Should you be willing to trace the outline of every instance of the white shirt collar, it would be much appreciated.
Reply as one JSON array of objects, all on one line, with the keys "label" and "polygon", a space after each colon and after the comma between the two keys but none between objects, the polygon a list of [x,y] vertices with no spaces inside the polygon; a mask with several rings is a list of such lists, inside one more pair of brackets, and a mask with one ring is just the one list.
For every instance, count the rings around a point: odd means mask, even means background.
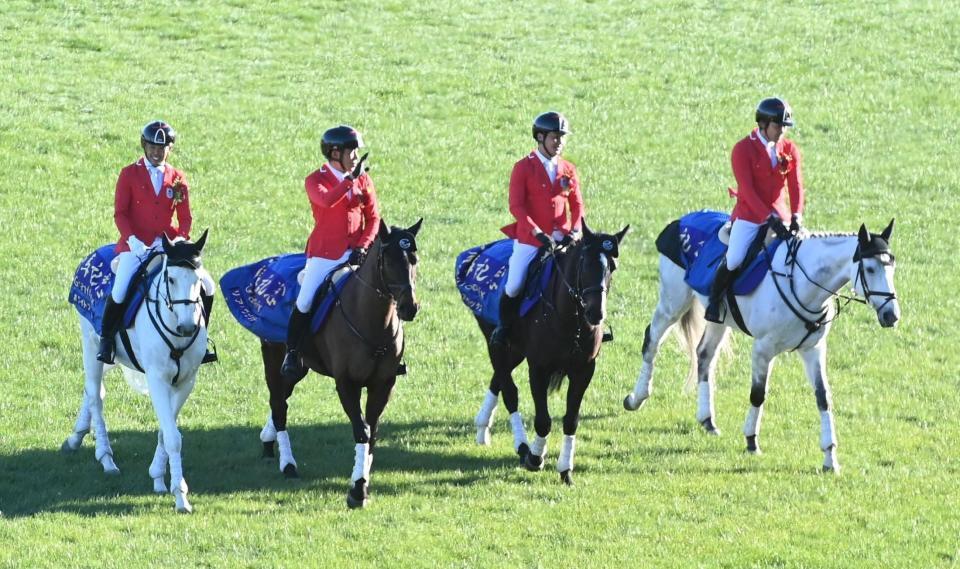
[{"label": "white shirt collar", "polygon": [[334,175],[337,178],[338,182],[342,182],[345,177],[346,177],[346,173],[342,172],[335,167],[329,162],[325,165]]},{"label": "white shirt collar", "polygon": [[557,166],[559,158],[556,156],[549,158],[545,157],[542,153],[540,153],[539,149],[535,149],[535,153],[541,162],[545,167],[549,163],[555,167]]}]

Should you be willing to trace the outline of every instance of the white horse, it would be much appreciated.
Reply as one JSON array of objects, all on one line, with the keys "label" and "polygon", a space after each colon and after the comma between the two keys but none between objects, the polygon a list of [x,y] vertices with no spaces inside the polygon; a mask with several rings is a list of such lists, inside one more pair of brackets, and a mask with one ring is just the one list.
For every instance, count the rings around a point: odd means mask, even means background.
[{"label": "white horse", "polygon": [[[809,234],[801,238],[793,237],[777,249],[772,262],[772,269],[754,292],[736,298],[746,328],[754,338],[752,353],[752,389],[744,429],[748,453],[760,454],[758,438],[768,380],[775,356],[789,350],[798,350],[813,389],[821,420],[820,446],[824,454],[823,470],[839,472],[831,393],[826,374],[827,335],[838,310],[832,301],[844,285],[853,280],[854,291],[875,309],[881,327],[893,327],[901,317],[894,287],[895,262],[889,243],[894,223],[892,219],[882,234],[870,234],[862,224],[858,234]],[[717,350],[728,337],[728,328],[740,329],[729,308],[722,324],[705,322],[701,305],[705,306],[708,297],[695,293],[684,281],[684,269],[661,252],[659,301],[651,323],[646,329],[642,350],[643,363],[633,391],[625,397],[624,405],[627,410],[637,410],[651,395],[655,357],[669,329],[682,317],[681,329],[691,361],[688,385],[696,378],[698,391],[697,419],[710,434],[720,434],[714,425],[714,363]]]},{"label": "white horse", "polygon": [[[170,485],[177,512],[188,513],[193,510],[187,498],[188,487],[183,475],[181,452],[181,434],[177,427],[177,416],[194,387],[197,373],[207,346],[207,333],[201,307],[200,254],[207,236],[206,230],[196,244],[184,241],[171,242],[163,236],[163,254],[156,257],[154,263],[160,263],[160,272],[146,284],[145,298],[128,333],[133,354],[129,354],[121,341],[116,342],[116,360],[118,364],[133,370],[137,361],[145,372],[147,387],[159,423],[158,442],[148,473],[153,480],[154,492],[162,494],[168,491],[164,479],[169,461]],[[103,399],[105,392],[102,381],[104,372],[113,367],[97,360],[100,338],[90,322],[81,316],[80,322],[85,378],[85,390],[73,432],[62,445],[63,452],[75,452],[92,426],[96,442],[95,456],[107,475],[118,475],[120,471],[115,463],[103,414]]]}]

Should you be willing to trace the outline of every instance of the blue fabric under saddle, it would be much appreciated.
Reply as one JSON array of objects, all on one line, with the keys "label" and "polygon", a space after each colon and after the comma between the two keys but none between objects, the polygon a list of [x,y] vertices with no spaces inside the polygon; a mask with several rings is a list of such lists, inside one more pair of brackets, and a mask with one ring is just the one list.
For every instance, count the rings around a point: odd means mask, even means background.
[{"label": "blue fabric under saddle", "polygon": [[[506,283],[508,264],[513,248],[513,240],[504,239],[466,250],[458,255],[455,267],[455,275],[456,283],[464,303],[476,316],[493,325],[499,324],[499,301]],[[521,316],[527,314],[540,299],[547,287],[554,268],[554,261],[551,257],[543,266],[536,279],[532,280],[528,278],[520,311]]]},{"label": "blue fabric under saddle", "polygon": [[[685,282],[700,294],[708,295],[717,270],[727,251],[727,245],[721,242],[718,236],[719,230],[729,220],[729,215],[724,213],[704,210],[687,214],[680,219],[680,234],[682,258],[686,269]],[[733,292],[737,295],[745,295],[754,291],[765,278],[776,250],[783,241],[776,238],[769,246],[759,252],[749,264],[741,270],[733,285]]]},{"label": "blue fabric under saddle", "polygon": [[[238,322],[258,337],[269,342],[285,342],[290,318],[300,287],[296,277],[306,266],[306,256],[302,253],[276,256],[230,270],[220,280],[220,286],[229,309]],[[315,334],[320,328],[339,294],[327,293],[314,311],[311,329]],[[342,275],[334,285],[336,292],[340,292],[354,273],[350,271]]]},{"label": "blue fabric under saddle", "polygon": [[[86,257],[78,267],[69,293],[69,302],[75,306],[80,315],[91,323],[98,334],[102,334],[102,318],[107,298],[111,293],[115,276],[110,266],[117,253],[115,253],[115,244],[108,244],[99,248]],[[124,317],[124,326],[128,328],[132,326],[137,312],[143,302],[146,287],[137,287],[130,295]],[[158,265],[148,276],[148,284],[160,270]]]}]

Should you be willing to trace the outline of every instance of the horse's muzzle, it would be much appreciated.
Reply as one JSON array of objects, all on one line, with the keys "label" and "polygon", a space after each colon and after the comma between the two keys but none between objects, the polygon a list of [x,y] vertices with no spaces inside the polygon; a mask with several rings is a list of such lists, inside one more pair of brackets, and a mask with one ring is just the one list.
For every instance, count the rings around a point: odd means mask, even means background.
[{"label": "horse's muzzle", "polygon": [[899,309],[895,307],[891,307],[878,313],[878,319],[881,326],[885,328],[895,327],[900,318]]},{"label": "horse's muzzle", "polygon": [[178,324],[176,327],[176,333],[182,336],[191,335],[195,332],[197,328],[197,324],[182,325],[184,324]]},{"label": "horse's muzzle", "polygon": [[415,302],[408,303],[405,303],[398,305],[397,312],[401,320],[409,322],[414,320],[419,310],[419,304]]}]

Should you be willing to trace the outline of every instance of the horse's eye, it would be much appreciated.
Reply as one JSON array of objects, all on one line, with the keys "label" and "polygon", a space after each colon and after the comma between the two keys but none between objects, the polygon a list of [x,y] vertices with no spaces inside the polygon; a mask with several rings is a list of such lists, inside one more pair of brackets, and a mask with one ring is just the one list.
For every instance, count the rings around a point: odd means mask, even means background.
[{"label": "horse's eye", "polygon": [[876,272],[875,268],[871,267],[870,267],[866,269],[866,271],[867,273],[872,275],[873,274]]},{"label": "horse's eye", "polygon": [[168,277],[167,280],[168,284],[174,284],[174,279],[172,277]]}]

